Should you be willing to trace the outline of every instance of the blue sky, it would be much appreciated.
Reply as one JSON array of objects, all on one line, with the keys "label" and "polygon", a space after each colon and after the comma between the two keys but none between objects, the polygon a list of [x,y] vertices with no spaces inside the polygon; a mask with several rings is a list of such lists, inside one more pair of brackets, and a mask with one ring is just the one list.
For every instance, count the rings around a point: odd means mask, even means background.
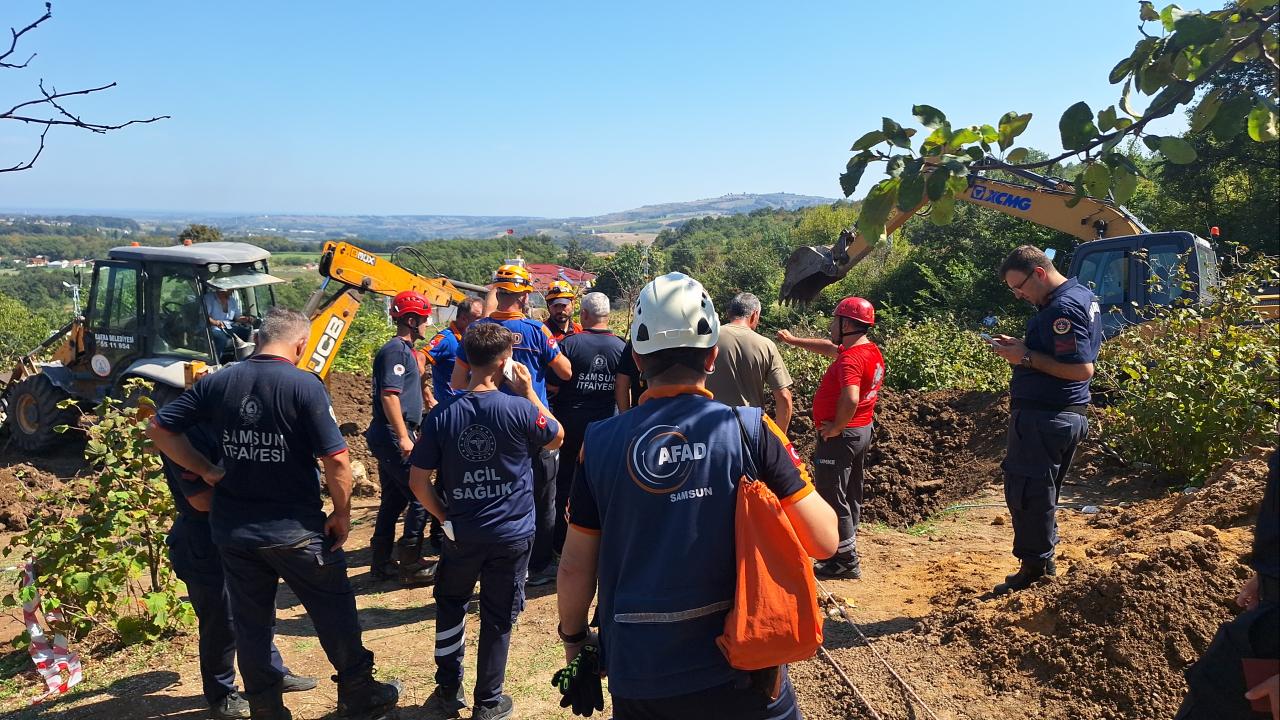
[{"label": "blue sky", "polygon": [[[172,119],[103,136],[56,128],[35,170],[0,175],[0,207],[12,209],[80,209],[339,214],[459,214],[590,215],[653,203],[712,197],[731,192],[791,192],[835,197],[850,143],[887,114],[907,124],[913,102],[942,108],[956,125],[994,121],[1006,110],[1035,113],[1027,143],[1057,150],[1057,116],[1074,101],[1084,99],[1097,110],[1119,97],[1105,75],[1136,41],[1137,3],[1117,1],[963,3],[957,2],[826,3],[686,2],[386,2],[116,2],[56,0],[53,19],[22,39],[38,55],[26,71],[0,70],[0,105],[33,91],[39,77],[63,90],[116,80],[118,89],[73,103],[85,117],[106,122],[168,113]],[[0,123],[0,166],[26,159],[37,134],[14,123]],[[0,25],[24,24],[42,12],[42,2],[11,0],[0,7]]]}]

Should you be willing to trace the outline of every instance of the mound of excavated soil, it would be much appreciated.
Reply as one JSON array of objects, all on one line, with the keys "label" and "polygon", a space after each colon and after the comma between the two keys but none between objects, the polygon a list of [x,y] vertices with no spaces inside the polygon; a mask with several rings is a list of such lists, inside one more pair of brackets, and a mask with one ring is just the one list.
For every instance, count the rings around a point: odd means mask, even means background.
[{"label": "mound of excavated soil", "polygon": [[[920,521],[953,502],[970,496],[980,488],[1000,479],[999,464],[1003,457],[1008,418],[1007,397],[1003,394],[957,391],[926,392],[882,390],[877,406],[873,442],[867,456],[863,520],[903,527]],[[811,459],[815,443],[813,426],[806,409],[798,411],[789,433],[803,458]]]},{"label": "mound of excavated soil", "polygon": [[28,526],[27,516],[31,510],[36,496],[43,491],[51,489],[61,482],[57,476],[25,463],[0,467],[0,530],[17,531],[25,530]]},{"label": "mound of excavated soil", "polygon": [[372,496],[378,494],[377,463],[370,454],[363,433],[367,429],[372,418],[371,400],[372,386],[370,377],[351,373],[331,372],[326,382],[340,429],[349,446],[353,464],[360,463],[365,469],[364,477],[357,471],[353,493],[357,496]]}]

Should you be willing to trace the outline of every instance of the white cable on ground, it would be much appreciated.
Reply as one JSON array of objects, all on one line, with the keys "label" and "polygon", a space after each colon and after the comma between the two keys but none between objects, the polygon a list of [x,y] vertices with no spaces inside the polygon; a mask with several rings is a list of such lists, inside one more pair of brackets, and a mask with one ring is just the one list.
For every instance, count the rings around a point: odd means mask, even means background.
[{"label": "white cable on ground", "polygon": [[818,651],[822,656],[831,666],[839,676],[852,691],[857,699],[869,712],[874,720],[883,720],[882,718],[870,704],[868,700],[864,697],[836,660],[831,656],[825,648],[820,646]]},{"label": "white cable on ground", "polygon": [[874,656],[882,663],[892,676],[910,696],[914,700],[922,707],[932,720],[939,720],[937,716],[928,705],[919,696],[909,684],[905,681],[872,644],[860,628],[845,611],[842,603],[837,603],[832,593],[819,581],[815,580],[818,588],[826,597],[831,604],[836,607],[841,617],[853,627],[866,646],[870,649]]}]

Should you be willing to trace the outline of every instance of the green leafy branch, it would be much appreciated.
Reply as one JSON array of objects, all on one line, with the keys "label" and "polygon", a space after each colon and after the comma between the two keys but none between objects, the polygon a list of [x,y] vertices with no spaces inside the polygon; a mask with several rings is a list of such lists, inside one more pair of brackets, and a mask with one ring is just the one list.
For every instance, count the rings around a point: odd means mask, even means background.
[{"label": "green leafy branch", "polygon": [[[1125,138],[1141,138],[1146,147],[1174,165],[1195,162],[1196,150],[1184,138],[1146,133],[1147,124],[1192,101],[1198,89],[1233,63],[1260,62],[1273,74],[1280,72],[1280,45],[1276,30],[1279,11],[1272,0],[1243,0],[1214,12],[1185,11],[1171,4],[1158,13],[1151,2],[1140,2],[1140,31],[1143,35],[1131,54],[1115,65],[1108,78],[1112,84],[1123,83],[1119,104],[1094,112],[1086,102],[1076,102],[1058,119],[1063,153],[1047,159],[1028,162],[1030,150],[1014,144],[1032,120],[1032,113],[1006,112],[997,123],[955,128],[940,109],[924,104],[912,106],[913,116],[929,133],[917,148],[912,142],[917,132],[885,116],[880,129],[865,133],[850,147],[854,154],[839,179],[845,197],[852,195],[870,163],[885,162],[887,176],[868,192],[856,230],[872,245],[883,239],[893,211],[914,212],[928,205],[930,221],[943,226],[951,222],[957,194],[967,190],[970,173],[991,167],[989,160],[999,149],[999,166],[1028,170],[1046,168],[1074,157],[1082,163],[1074,179],[1075,193],[1066,203],[1072,207],[1085,196],[1108,197],[1121,204],[1133,196],[1142,173],[1130,157],[1115,150]],[[1205,94],[1191,115],[1192,132],[1208,130],[1225,140],[1245,130],[1256,142],[1274,142],[1279,138],[1276,96],[1220,87]],[[1132,108],[1131,90],[1154,96],[1143,114]],[[1145,23],[1159,21],[1163,34],[1158,37],[1147,34]]]}]

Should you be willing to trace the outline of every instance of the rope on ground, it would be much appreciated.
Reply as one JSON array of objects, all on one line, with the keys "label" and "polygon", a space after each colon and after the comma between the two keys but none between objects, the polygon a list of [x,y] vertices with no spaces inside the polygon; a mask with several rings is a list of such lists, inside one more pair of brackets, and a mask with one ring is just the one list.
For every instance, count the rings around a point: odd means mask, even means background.
[{"label": "rope on ground", "polygon": [[837,602],[834,596],[820,581],[816,581],[819,589],[825,596],[831,606],[836,608],[843,619],[853,627],[865,645],[870,649],[873,654],[884,666],[895,680],[908,694],[928,715],[933,720],[939,720],[937,715],[932,710],[919,696],[913,689],[878,651],[859,627],[846,612],[842,603]]},{"label": "rope on ground", "polygon": [[882,718],[863,695],[836,660],[831,656],[825,648],[820,646],[818,651],[821,655],[831,666],[842,680],[852,691],[859,702],[866,707],[874,720],[883,720]]}]

